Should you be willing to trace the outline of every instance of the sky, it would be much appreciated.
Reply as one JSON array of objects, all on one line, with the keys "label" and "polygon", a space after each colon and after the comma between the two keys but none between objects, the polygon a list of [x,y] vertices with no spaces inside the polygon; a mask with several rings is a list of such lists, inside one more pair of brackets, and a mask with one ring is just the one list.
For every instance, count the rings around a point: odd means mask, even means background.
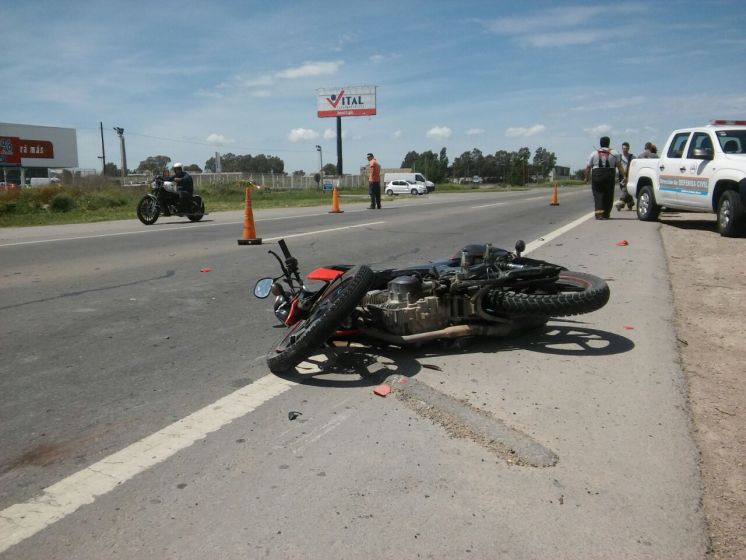
[{"label": "sky", "polygon": [[345,2],[262,0],[160,1],[0,0],[1,57],[0,122],[76,128],[80,168],[100,169],[101,139],[98,123],[103,123],[106,158],[121,166],[116,127],[124,128],[128,169],[157,154],[201,167],[216,153],[276,155],[285,161],[285,172],[319,170],[319,144],[323,163],[337,163],[335,118],[317,118],[316,89],[376,85],[376,116],[342,118],[343,171],[356,174],[366,163],[365,154],[372,151],[384,168],[399,167],[408,151],[446,150],[449,161],[476,148],[486,154],[542,147],[556,154],[558,165],[581,169],[601,136],[608,135],[617,150],[625,140],[638,154],[647,140],[662,146],[672,129],[704,124],[715,118],[746,119],[746,4],[743,0],[669,1],[656,3],[471,0],[389,0]]}]

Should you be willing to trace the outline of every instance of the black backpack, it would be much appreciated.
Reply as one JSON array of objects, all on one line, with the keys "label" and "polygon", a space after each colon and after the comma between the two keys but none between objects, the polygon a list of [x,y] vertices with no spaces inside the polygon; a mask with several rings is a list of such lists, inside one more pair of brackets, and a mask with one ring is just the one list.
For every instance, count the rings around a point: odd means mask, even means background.
[{"label": "black backpack", "polygon": [[597,150],[598,162],[598,167],[594,167],[591,173],[592,183],[594,184],[605,185],[609,183],[613,184],[616,168],[609,165],[609,158],[610,154],[608,150],[604,149]]}]

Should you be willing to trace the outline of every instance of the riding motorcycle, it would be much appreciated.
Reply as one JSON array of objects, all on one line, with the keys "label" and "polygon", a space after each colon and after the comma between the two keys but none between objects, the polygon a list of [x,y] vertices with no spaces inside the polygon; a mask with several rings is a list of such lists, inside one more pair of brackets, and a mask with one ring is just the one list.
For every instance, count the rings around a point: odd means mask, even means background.
[{"label": "riding motorcycle", "polygon": [[160,215],[186,217],[193,222],[201,220],[205,214],[204,202],[199,194],[192,194],[188,203],[191,209],[185,212],[179,206],[179,196],[175,183],[165,180],[160,176],[156,176],[151,183],[151,191],[143,196],[138,203],[136,212],[139,220],[146,225],[151,225],[155,223]]},{"label": "riding motorcycle", "polygon": [[318,268],[308,274],[306,279],[321,282],[321,288],[312,289],[301,280],[297,259],[292,256],[284,240],[279,240],[284,259],[272,250],[268,251],[279,261],[282,275],[258,279],[253,294],[260,299],[274,294],[274,314],[288,329],[272,347],[265,358],[272,373],[284,373],[297,365],[325,344],[338,339],[358,339],[393,345],[420,344],[434,340],[476,336],[503,336],[545,324],[551,318],[589,313],[603,307],[609,301],[610,289],[604,280],[590,274],[570,271],[561,266],[521,256],[526,244],[519,240],[513,252],[497,248],[488,243],[467,245],[448,258],[419,265],[375,271],[365,265],[331,265]]}]

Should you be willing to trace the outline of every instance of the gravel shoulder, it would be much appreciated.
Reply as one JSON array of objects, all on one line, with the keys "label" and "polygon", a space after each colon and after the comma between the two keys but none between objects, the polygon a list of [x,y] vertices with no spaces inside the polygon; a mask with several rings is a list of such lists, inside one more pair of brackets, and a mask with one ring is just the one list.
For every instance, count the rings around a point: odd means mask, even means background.
[{"label": "gravel shoulder", "polygon": [[688,378],[690,407],[695,431],[694,437],[699,449],[704,492],[703,504],[711,539],[709,557],[720,560],[746,558],[746,422],[746,390],[744,386],[743,327],[746,314],[746,261],[743,257],[746,240],[742,238],[723,238],[716,231],[715,216],[706,214],[663,214],[661,218],[661,233],[667,257],[676,311],[676,328],[682,366]]}]

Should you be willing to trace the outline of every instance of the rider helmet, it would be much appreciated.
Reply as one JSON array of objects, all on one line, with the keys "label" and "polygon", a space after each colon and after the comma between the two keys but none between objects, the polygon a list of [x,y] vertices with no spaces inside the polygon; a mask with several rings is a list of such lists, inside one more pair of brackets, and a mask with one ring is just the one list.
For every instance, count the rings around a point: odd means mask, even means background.
[{"label": "rider helmet", "polygon": [[179,169],[183,168],[183,164],[179,162],[177,162],[172,165],[173,169]]}]

